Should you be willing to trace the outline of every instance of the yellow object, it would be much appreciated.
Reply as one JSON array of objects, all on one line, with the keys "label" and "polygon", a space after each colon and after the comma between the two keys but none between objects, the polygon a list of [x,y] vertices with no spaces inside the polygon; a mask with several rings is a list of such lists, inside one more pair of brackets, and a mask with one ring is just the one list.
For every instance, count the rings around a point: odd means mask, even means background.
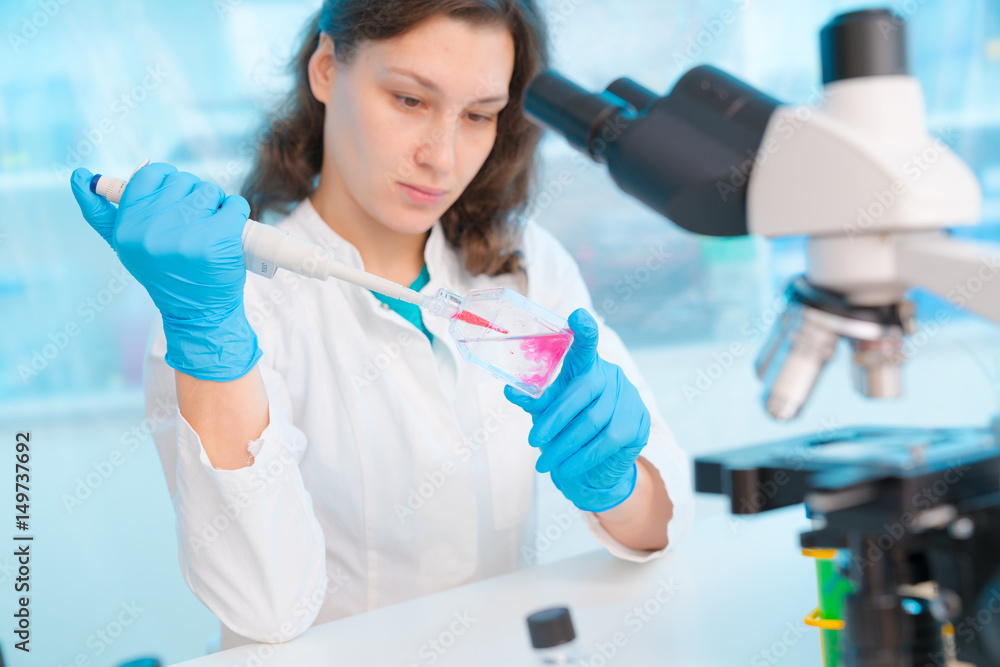
[{"label": "yellow object", "polygon": [[818,606],[814,611],[805,617],[804,621],[806,625],[824,630],[835,630],[839,631],[844,629],[844,620],[824,619],[820,617],[820,610]]},{"label": "yellow object", "polygon": [[802,555],[808,557],[820,559],[831,559],[835,557],[836,553],[836,549],[802,549]]}]

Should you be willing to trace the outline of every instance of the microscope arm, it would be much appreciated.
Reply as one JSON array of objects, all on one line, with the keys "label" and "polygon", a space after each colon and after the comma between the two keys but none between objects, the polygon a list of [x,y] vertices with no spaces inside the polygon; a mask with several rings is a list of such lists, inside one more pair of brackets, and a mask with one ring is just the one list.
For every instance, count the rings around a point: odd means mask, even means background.
[{"label": "microscope arm", "polygon": [[943,234],[939,236],[917,238],[899,242],[896,249],[897,269],[901,280],[907,285],[925,288],[943,296],[956,305],[974,312],[1000,324],[1000,244],[962,241]]}]

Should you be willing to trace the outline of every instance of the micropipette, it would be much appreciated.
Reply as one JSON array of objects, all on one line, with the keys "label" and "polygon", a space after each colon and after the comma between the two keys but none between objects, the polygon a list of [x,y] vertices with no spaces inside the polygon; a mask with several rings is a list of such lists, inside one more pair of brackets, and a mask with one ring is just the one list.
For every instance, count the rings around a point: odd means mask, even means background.
[{"label": "micropipette", "polygon": [[[417,305],[435,315],[450,318],[460,314],[454,301],[443,298],[442,294],[423,295],[407,287],[386,279],[343,264],[335,260],[333,253],[317,245],[296,237],[281,229],[252,220],[247,220],[242,233],[245,268],[249,271],[271,279],[279,267],[307,277],[323,280],[332,277],[363,287],[383,295]],[[91,191],[118,205],[128,181],[95,174],[90,183]],[[136,171],[147,163],[147,159]]]},{"label": "micropipette", "polygon": [[[553,378],[574,337],[566,321],[508,288],[490,288],[470,291],[464,298],[444,289],[426,295],[389,280],[337,262],[332,252],[276,227],[248,219],[242,233],[244,260],[246,270],[271,279],[279,267],[304,276],[323,280],[334,277],[395,299],[414,304],[431,314],[452,320],[449,331],[464,359],[536,399]],[[128,181],[95,174],[90,183],[91,191],[118,205]],[[147,159],[133,173],[147,164]]]}]

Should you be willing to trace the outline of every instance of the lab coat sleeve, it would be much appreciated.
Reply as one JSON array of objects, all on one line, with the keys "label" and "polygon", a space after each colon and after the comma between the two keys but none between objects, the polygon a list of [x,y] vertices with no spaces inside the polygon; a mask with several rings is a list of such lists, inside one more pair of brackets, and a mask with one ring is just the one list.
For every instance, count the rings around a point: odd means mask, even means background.
[{"label": "lab coat sleeve", "polygon": [[673,513],[667,527],[668,544],[665,549],[653,551],[637,550],[626,546],[607,533],[594,512],[583,512],[587,524],[595,538],[614,555],[628,561],[645,562],[663,556],[667,550],[682,542],[691,529],[694,513],[690,463],[687,455],[677,444],[666,422],[659,412],[651,391],[621,339],[594,309],[590,294],[576,262],[565,248],[548,232],[536,224],[528,222],[525,232],[525,248],[527,252],[530,296],[562,316],[567,316],[576,308],[584,308],[593,315],[599,326],[598,354],[607,361],[619,365],[627,377],[636,387],[650,414],[651,428],[649,439],[641,454],[659,473],[673,506]]},{"label": "lab coat sleeve", "polygon": [[[258,439],[248,443],[248,454],[255,457],[252,465],[238,470],[217,469],[211,464],[198,435],[175,406],[171,424],[161,424],[154,433],[164,466],[175,460],[174,477],[167,470],[168,484],[173,494],[181,571],[191,591],[232,631],[251,640],[274,643],[288,641],[308,629],[317,617],[327,586],[324,538],[298,466],[306,445],[306,437],[291,421],[291,402],[283,379],[268,363],[267,349],[262,339],[263,358],[259,363],[269,400],[269,422]],[[176,405],[176,391],[173,380],[174,371],[164,363],[166,347],[161,324],[156,323],[147,354],[145,378],[147,405]]]}]

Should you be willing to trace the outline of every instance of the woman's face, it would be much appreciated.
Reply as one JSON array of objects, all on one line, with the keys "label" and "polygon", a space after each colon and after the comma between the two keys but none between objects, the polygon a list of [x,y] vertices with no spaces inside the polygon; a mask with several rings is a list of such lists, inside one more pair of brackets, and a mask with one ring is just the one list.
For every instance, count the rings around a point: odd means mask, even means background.
[{"label": "woman's face", "polygon": [[336,173],[331,175],[366,214],[394,232],[409,234],[424,233],[456,201],[486,160],[495,142],[498,113],[506,106],[514,62],[514,46],[511,34],[504,26],[477,27],[442,15],[429,19],[398,38],[362,43],[349,65],[318,55],[325,50],[332,54],[332,41],[324,34],[311,66],[314,95],[326,105],[324,137],[324,180],[330,167]]}]

